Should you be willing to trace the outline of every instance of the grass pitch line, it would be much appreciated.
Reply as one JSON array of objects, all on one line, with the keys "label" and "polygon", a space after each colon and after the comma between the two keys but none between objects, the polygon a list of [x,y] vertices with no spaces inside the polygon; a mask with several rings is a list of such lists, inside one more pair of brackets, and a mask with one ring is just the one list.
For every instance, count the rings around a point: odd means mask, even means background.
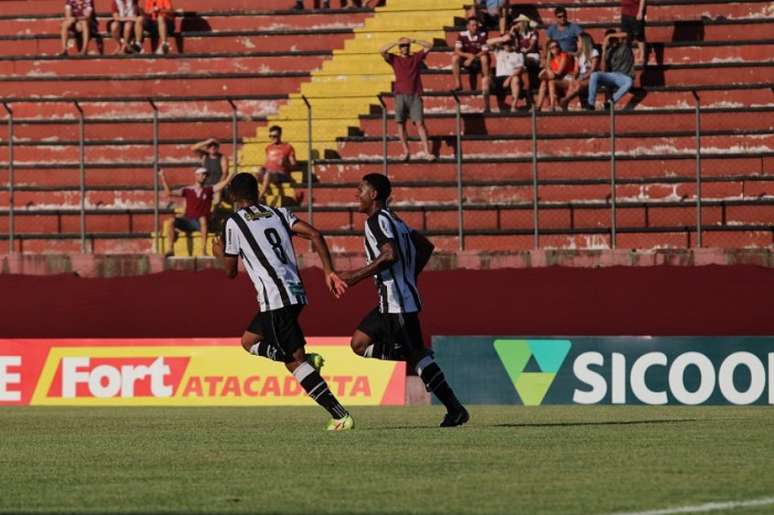
[{"label": "grass pitch line", "polygon": [[629,512],[621,512],[612,515],[666,515],[688,513],[699,513],[723,510],[728,510],[742,508],[757,507],[770,505],[774,505],[774,497],[768,497],[759,499],[744,501],[722,502],[715,502],[697,505],[669,508],[649,511]]}]

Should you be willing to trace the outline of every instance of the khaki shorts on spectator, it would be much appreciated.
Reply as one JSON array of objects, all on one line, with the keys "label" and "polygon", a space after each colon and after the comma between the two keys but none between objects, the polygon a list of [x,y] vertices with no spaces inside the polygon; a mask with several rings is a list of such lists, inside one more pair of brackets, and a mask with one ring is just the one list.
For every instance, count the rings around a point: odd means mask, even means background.
[{"label": "khaki shorts on spectator", "polygon": [[423,122],[423,105],[421,95],[407,95],[397,94],[395,97],[395,117],[397,122],[402,122],[406,121],[407,114],[413,122],[418,124]]}]

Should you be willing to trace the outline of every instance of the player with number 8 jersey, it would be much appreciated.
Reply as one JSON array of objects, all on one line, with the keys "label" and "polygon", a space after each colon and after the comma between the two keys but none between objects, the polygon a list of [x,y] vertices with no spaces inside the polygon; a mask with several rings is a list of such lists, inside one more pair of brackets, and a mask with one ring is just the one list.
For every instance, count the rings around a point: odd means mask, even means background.
[{"label": "player with number 8 jersey", "polygon": [[271,207],[258,203],[258,184],[254,176],[244,173],[234,177],[229,188],[237,210],[224,224],[224,235],[213,244],[213,253],[224,260],[224,267],[229,277],[236,278],[238,261],[240,257],[256,289],[260,309],[248,326],[242,337],[242,346],[250,354],[284,362],[288,370],[293,374],[310,397],[331,414],[332,418],[326,429],[336,431],[352,429],[355,423],[347,410],[338,402],[319,372],[323,362],[321,355],[305,353],[305,338],[297,319],[308,300],[298,269],[291,239],[295,236],[310,240],[321,261],[324,270],[326,283],[331,293],[337,298],[345,292],[346,286],[333,269],[331,257],[325,240],[315,228],[297,218],[287,209]]}]

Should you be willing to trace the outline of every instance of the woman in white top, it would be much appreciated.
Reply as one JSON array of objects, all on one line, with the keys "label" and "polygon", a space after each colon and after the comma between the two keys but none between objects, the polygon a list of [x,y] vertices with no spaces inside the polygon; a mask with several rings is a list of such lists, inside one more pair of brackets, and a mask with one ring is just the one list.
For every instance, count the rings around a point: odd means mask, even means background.
[{"label": "woman in white top", "polygon": [[600,59],[598,50],[595,48],[593,40],[590,35],[584,32],[579,35],[577,39],[577,46],[579,50],[575,60],[575,68],[573,74],[573,79],[564,98],[560,102],[560,107],[566,111],[571,100],[580,95],[581,91],[588,88],[589,79],[592,73],[598,69]]},{"label": "woman in white top", "polygon": [[135,49],[130,43],[133,31],[136,43],[142,41],[143,31],[143,19],[141,15],[137,0],[113,0],[112,5],[112,17],[108,24],[108,30],[111,34],[117,45],[114,54],[127,54],[134,53]]},{"label": "woman in white top", "polygon": [[515,46],[514,40],[512,34],[508,34],[495,38],[487,39],[487,45],[494,49],[496,65],[495,82],[496,94],[507,94],[510,90],[511,96],[510,109],[514,112],[517,108],[521,91],[522,80],[521,77],[524,71],[524,58],[522,53],[518,52]]}]

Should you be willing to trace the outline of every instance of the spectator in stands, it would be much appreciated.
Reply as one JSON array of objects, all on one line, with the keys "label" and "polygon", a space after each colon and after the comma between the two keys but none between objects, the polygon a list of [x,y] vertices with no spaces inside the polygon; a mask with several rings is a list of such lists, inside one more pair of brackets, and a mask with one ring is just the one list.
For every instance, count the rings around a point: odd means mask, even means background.
[{"label": "spectator in stands", "polygon": [[528,105],[533,105],[532,92],[532,85],[538,82],[538,74],[541,66],[541,62],[538,32],[534,29],[538,24],[524,14],[520,14],[515,20],[510,32],[517,44],[517,47],[524,57],[526,72],[522,76],[523,90]]},{"label": "spectator in stands", "polygon": [[141,14],[137,0],[112,0],[112,17],[108,24],[108,32],[110,32],[117,45],[114,54],[123,54],[134,53],[135,47],[132,43],[132,36],[134,36],[134,42],[141,41],[143,36],[143,18]]},{"label": "spectator in stands", "polygon": [[632,86],[634,73],[634,57],[628,42],[628,34],[624,32],[617,32],[611,28],[605,32],[601,61],[601,71],[592,72],[589,81],[588,104],[587,109],[595,110],[595,101],[599,85],[609,88],[615,88],[610,102],[614,104],[627,93]]},{"label": "spectator in stands", "polygon": [[498,28],[501,36],[505,34],[508,23],[508,16],[510,9],[509,0],[478,0],[474,5],[473,11],[470,15],[479,18],[484,28]]},{"label": "spectator in stands", "polygon": [[547,90],[549,97],[549,108],[553,111],[556,109],[558,98],[560,92],[564,93],[569,86],[568,79],[572,80],[571,73],[574,67],[574,60],[571,54],[562,50],[558,42],[549,38],[546,47],[546,56],[544,69],[540,71],[539,78],[541,81],[536,108],[539,112],[542,108]]},{"label": "spectator in stands", "polygon": [[[354,8],[358,7],[354,0],[341,0],[341,8],[345,9]],[[379,4],[380,0],[364,0],[361,4],[365,7],[375,7]],[[300,10],[304,9],[304,4],[303,0],[296,0],[294,5],[294,9]],[[322,0],[319,6],[323,9],[330,9],[330,0]]]},{"label": "spectator in stands", "polygon": [[512,34],[505,35],[487,40],[487,46],[494,49],[496,65],[495,82],[495,90],[498,95],[506,95],[510,93],[512,97],[510,108],[511,112],[516,111],[521,92],[522,76],[525,68],[524,63],[524,55],[516,50],[514,38]]},{"label": "spectator in stands", "polygon": [[549,26],[546,34],[548,38],[558,42],[563,52],[574,54],[577,50],[577,37],[582,31],[581,27],[574,23],[569,22],[567,16],[567,12],[565,8],[560,6],[555,9],[554,13],[558,23]]},{"label": "spectator in stands", "polygon": [[[599,65],[599,53],[594,44],[593,40],[589,34],[584,32],[578,38],[578,46],[579,50],[575,60],[575,68],[572,74],[573,78],[566,95],[560,102],[562,109],[566,110],[574,97],[582,95],[582,90],[588,89],[589,79],[592,73],[596,71]],[[581,96],[582,101],[586,98]]]},{"label": "spectator in stands", "polygon": [[59,55],[64,56],[68,54],[68,41],[69,39],[71,30],[81,35],[81,44],[80,55],[86,55],[88,51],[88,46],[91,38],[92,32],[97,32],[94,29],[94,9],[93,0],[65,0],[65,5],[64,12],[65,16],[61,28],[61,35],[62,49]]},{"label": "spectator in stands", "polygon": [[208,221],[212,206],[214,194],[223,190],[228,184],[231,178],[230,174],[219,182],[211,186],[206,185],[208,171],[204,168],[194,169],[195,181],[193,185],[174,190],[170,189],[163,170],[159,170],[159,176],[165,195],[169,200],[173,197],[180,197],[185,199],[185,209],[182,217],[175,217],[167,229],[166,236],[170,249],[164,254],[168,257],[174,255],[175,229],[188,233],[200,231],[202,240],[203,254],[207,255],[206,247],[208,232]]},{"label": "spectator in stands", "polygon": [[643,66],[647,60],[646,49],[645,28],[646,0],[621,0],[621,31],[625,32],[629,35],[629,39],[637,42],[639,52],[637,58],[637,62]]},{"label": "spectator in stands", "polygon": [[291,174],[292,168],[297,165],[295,151],[292,145],[282,142],[282,128],[275,125],[269,128],[269,137],[272,141],[265,149],[265,160],[264,165],[260,170],[257,178],[261,183],[259,194],[259,199],[263,201],[268,191],[270,183],[276,184],[280,189],[280,197],[284,196],[282,185],[283,182],[293,182]]},{"label": "spectator in stands", "polygon": [[[218,140],[214,138],[210,138],[195,144],[190,149],[200,158],[202,168],[206,169],[208,173],[207,179],[205,183],[206,186],[212,186],[219,183],[224,174],[229,169],[228,158],[220,152],[220,144]],[[220,201],[220,192],[215,192],[213,203],[217,205]]]},{"label": "spectator in stands", "polygon": [[[421,78],[421,69],[424,61],[432,47],[431,43],[403,37],[396,42],[387,44],[379,50],[383,58],[393,68],[395,79],[393,88],[396,122],[398,126],[398,135],[403,151],[400,159],[405,162],[411,157],[407,141],[406,130],[406,119],[408,115],[416,127],[424,150],[420,156],[432,161],[436,158],[430,151],[426,127],[424,122],[422,97],[423,89]],[[422,47],[421,51],[411,54],[411,43],[415,43]],[[396,45],[400,51],[399,55],[389,53]]]},{"label": "spectator in stands", "polygon": [[[155,53],[158,55],[163,55],[169,52],[168,38],[170,33],[174,32],[174,12],[172,4],[172,0],[146,0],[143,11],[144,21],[144,30],[150,33],[154,37],[158,37],[158,44]],[[142,41],[139,42],[141,49]]]},{"label": "spectator in stands", "polygon": [[487,32],[479,27],[479,22],[474,16],[467,20],[467,30],[460,33],[455,44],[454,53],[452,60],[452,68],[454,83],[453,91],[462,91],[461,78],[461,71],[464,70],[472,74],[482,73],[482,88],[485,110],[488,109],[488,97],[490,86],[490,60],[486,44]]}]

